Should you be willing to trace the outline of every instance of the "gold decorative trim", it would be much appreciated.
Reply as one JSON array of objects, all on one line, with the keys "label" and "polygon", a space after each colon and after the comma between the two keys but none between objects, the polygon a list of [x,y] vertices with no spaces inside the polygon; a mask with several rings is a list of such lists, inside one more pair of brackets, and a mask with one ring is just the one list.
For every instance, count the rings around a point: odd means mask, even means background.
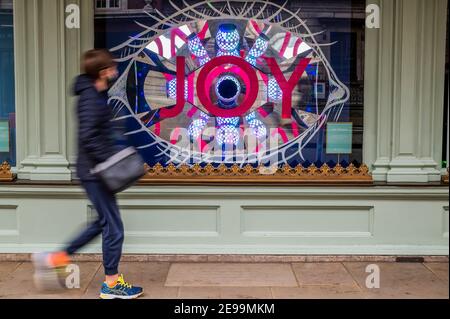
[{"label": "gold decorative trim", "polygon": [[360,167],[350,164],[347,168],[339,165],[332,168],[325,164],[320,168],[313,165],[306,167],[299,165],[295,167],[285,165],[280,168],[272,169],[262,166],[256,168],[250,165],[242,167],[236,164],[230,167],[222,164],[216,168],[210,164],[203,167],[198,164],[192,166],[186,165],[182,165],[178,167],[170,163],[166,168],[159,163],[152,167],[146,165],[146,175],[142,178],[142,182],[179,182],[188,183],[192,182],[197,183],[202,182],[225,183],[295,183],[299,182],[304,183],[338,183],[343,182],[372,183],[373,179],[366,164]]},{"label": "gold decorative trim", "polygon": [[10,182],[15,180],[16,176],[11,171],[11,166],[8,162],[4,161],[0,166],[0,182]]}]

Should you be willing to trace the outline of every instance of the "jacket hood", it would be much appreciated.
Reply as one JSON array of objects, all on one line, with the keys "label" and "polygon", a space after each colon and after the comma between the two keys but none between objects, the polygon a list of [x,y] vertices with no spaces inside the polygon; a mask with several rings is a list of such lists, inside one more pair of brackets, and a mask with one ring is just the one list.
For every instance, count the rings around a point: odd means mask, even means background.
[{"label": "jacket hood", "polygon": [[94,87],[94,84],[92,80],[88,75],[84,74],[80,75],[75,79],[75,81],[73,89],[75,95],[80,95],[83,91]]}]

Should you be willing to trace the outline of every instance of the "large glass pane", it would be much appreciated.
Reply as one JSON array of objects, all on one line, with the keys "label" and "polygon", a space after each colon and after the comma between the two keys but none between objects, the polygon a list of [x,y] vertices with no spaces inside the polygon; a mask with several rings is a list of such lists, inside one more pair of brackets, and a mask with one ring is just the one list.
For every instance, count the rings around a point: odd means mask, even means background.
[{"label": "large glass pane", "polygon": [[15,117],[15,96],[14,73],[14,43],[13,20],[13,11],[12,0],[0,0],[0,162],[7,161],[14,167],[16,164]]},{"label": "large glass pane", "polygon": [[[96,15],[95,26],[96,47],[110,49],[120,62],[121,78],[111,90],[111,107],[127,112],[130,118],[129,137],[133,144],[140,149],[149,165],[192,164],[286,165],[320,166],[326,163],[332,167],[339,163],[344,166],[362,163],[363,119],[365,0],[341,0],[317,1],[307,0],[289,1],[284,10],[282,1],[254,2],[250,1],[234,2],[232,8],[224,0],[201,5],[189,0],[190,9],[181,1],[174,1],[175,7],[164,1],[132,1],[122,2],[121,10],[99,10]],[[184,94],[178,95],[177,87],[183,85],[177,78],[184,70]],[[159,5],[165,19],[150,6]],[[237,19],[235,15],[240,12],[246,16]],[[204,71],[210,67],[211,73]]]}]

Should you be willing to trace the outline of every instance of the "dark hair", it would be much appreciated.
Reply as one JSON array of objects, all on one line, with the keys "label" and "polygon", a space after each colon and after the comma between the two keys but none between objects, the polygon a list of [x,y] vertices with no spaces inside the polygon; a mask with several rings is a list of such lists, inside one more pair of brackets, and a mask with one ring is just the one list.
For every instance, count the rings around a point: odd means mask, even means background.
[{"label": "dark hair", "polygon": [[97,80],[101,71],[108,68],[116,65],[113,57],[111,53],[105,49],[95,49],[84,52],[81,63],[82,67],[82,72],[91,77],[92,79]]}]

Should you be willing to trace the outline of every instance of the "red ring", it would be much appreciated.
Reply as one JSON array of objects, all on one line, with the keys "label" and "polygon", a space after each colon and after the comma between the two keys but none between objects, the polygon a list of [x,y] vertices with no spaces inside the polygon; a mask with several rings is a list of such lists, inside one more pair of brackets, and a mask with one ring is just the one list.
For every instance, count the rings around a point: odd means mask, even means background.
[{"label": "red ring", "polygon": [[[213,59],[203,66],[199,74],[197,81],[197,93],[199,100],[208,111],[215,116],[227,118],[234,117],[238,117],[246,113],[252,106],[257,99],[259,88],[259,84],[257,74],[251,65],[242,58],[233,56],[221,56]],[[213,69],[224,64],[233,64],[241,68],[249,78],[249,85],[247,88],[246,96],[243,102],[235,108],[231,109],[223,109],[213,104],[210,100],[205,85],[208,76]]]},{"label": "red ring", "polygon": [[[205,86],[205,92],[209,92],[210,90],[211,89],[207,87],[207,85],[211,85],[214,79],[220,76],[225,73],[234,73],[240,77],[243,81],[246,87],[250,87],[250,80],[248,76],[245,72],[242,72],[242,74],[239,74],[241,69],[237,66],[234,66],[226,70],[224,67],[217,67],[210,72],[206,77]],[[247,98],[249,94],[249,90],[248,89],[245,93],[245,98]],[[212,103],[209,95],[207,95],[208,100]]]}]

